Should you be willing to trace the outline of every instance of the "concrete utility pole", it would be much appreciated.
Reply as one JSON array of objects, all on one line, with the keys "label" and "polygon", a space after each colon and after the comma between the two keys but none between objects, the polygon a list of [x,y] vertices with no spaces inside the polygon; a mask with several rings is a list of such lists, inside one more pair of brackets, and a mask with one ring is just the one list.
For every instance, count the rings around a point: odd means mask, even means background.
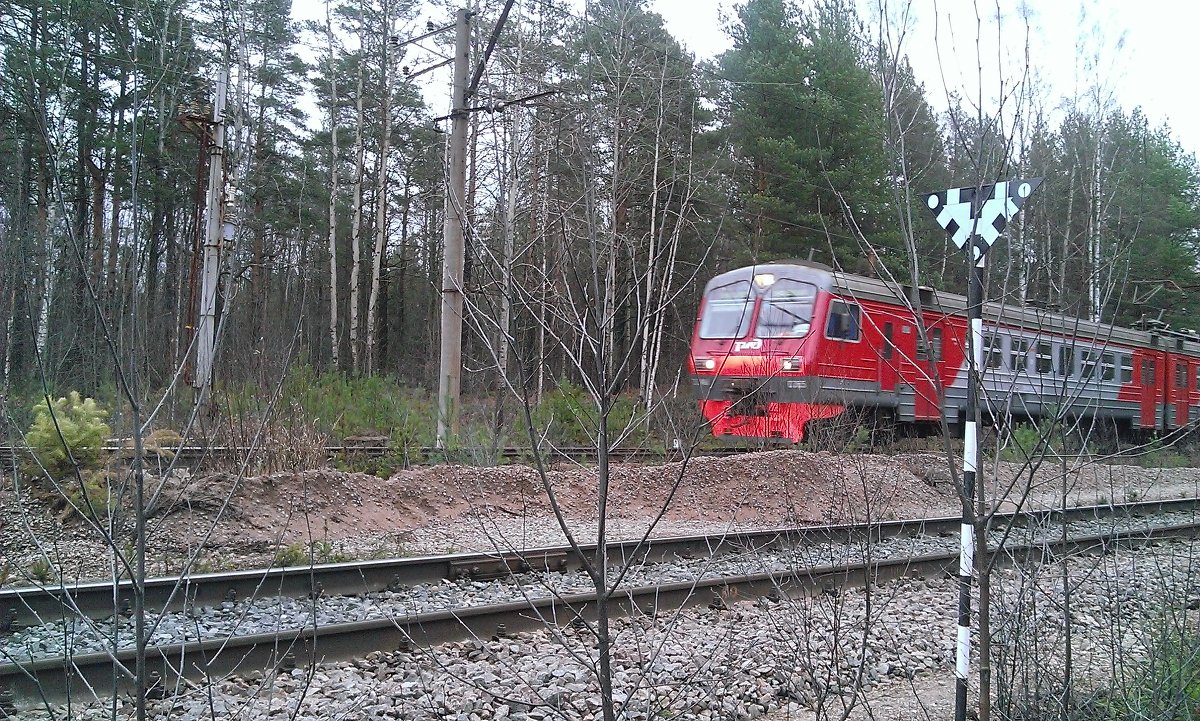
[{"label": "concrete utility pole", "polygon": [[[980,421],[981,369],[983,365],[983,316],[984,295],[983,274],[987,253],[1007,224],[1041,182],[1041,177],[971,187],[950,189],[925,196],[927,206],[958,248],[966,253],[970,274],[968,285],[967,388],[962,487],[963,515],[960,540],[959,605],[956,639],[956,690],[955,721],[966,721],[970,672],[971,594],[974,565],[976,515],[972,506],[975,499],[979,461],[978,444],[978,425]],[[981,528],[980,547],[987,547]]]},{"label": "concrete utility pole", "polygon": [[212,142],[209,148],[209,180],[206,209],[206,230],[203,249],[202,281],[196,355],[196,403],[206,407],[211,399],[213,366],[215,351],[216,297],[218,283],[220,254],[224,228],[224,178],[225,110],[229,73],[227,63],[220,71],[217,81],[212,120],[213,127]]},{"label": "concrete utility pole", "polygon": [[445,207],[444,238],[444,266],[441,302],[441,335],[439,377],[439,399],[436,443],[438,448],[445,448],[449,438],[456,432],[461,375],[461,345],[463,312],[464,234],[467,217],[465,204],[466,192],[467,111],[466,102],[470,32],[468,10],[459,8],[456,17],[456,36],[452,93],[451,127],[449,153],[449,171]]}]

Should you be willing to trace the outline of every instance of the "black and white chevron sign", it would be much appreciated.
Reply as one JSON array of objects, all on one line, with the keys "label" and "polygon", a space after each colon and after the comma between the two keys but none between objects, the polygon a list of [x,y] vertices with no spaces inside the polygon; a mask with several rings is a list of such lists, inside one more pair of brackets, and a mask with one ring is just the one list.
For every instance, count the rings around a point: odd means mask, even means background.
[{"label": "black and white chevron sign", "polygon": [[987,252],[1011,219],[1040,184],[1044,178],[1035,178],[1004,181],[978,187],[955,188],[926,195],[926,202],[939,224],[951,237],[958,248],[963,249],[973,236],[978,240],[971,246],[976,261]]}]

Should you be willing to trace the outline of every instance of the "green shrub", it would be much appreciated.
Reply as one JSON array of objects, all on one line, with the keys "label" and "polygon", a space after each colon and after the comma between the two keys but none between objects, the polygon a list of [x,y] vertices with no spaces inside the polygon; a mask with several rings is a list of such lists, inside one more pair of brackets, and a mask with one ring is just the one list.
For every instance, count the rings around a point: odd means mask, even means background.
[{"label": "green shrub", "polygon": [[300,406],[308,418],[337,438],[361,435],[381,434],[389,436],[392,444],[398,447],[413,447],[427,445],[433,441],[431,432],[436,416],[433,405],[427,397],[382,376],[352,377],[335,372],[317,374],[310,366],[299,366],[290,371],[283,389],[284,401]]},{"label": "green shrub", "polygon": [[1044,409],[1043,416],[1035,423],[1019,423],[1012,427],[1004,441],[1000,454],[1001,460],[1021,463],[1042,459],[1091,453],[1095,449],[1090,447],[1094,438],[1084,421],[1070,418],[1059,418],[1056,410]]},{"label": "green shrub", "polygon": [[298,543],[294,543],[287,546],[278,548],[274,554],[273,565],[280,567],[293,567],[307,565],[309,562],[309,556],[303,544]]},{"label": "green shrub", "polygon": [[[44,400],[33,407],[34,419],[26,436],[28,446],[40,465],[56,478],[61,478],[73,469],[72,459],[82,468],[94,467],[99,463],[104,446],[112,432],[103,420],[109,414],[91,398],[82,398],[78,392],[72,391],[69,395],[49,402]],[[28,470],[36,473],[40,470],[36,466]]]},{"label": "green shrub", "polygon": [[52,578],[53,574],[53,570],[48,560],[44,558],[37,558],[30,566],[28,571],[31,578],[41,583],[48,583]]},{"label": "green shrub", "polygon": [[293,543],[277,549],[273,558],[273,565],[280,567],[293,567],[306,566],[310,564],[339,563],[351,560],[348,555],[338,550],[331,542],[324,540],[319,540],[306,545],[302,543]]},{"label": "green shrub", "polygon": [[1164,621],[1154,633],[1152,643],[1144,660],[1138,667],[1133,679],[1112,700],[1110,718],[1122,720],[1153,719],[1164,721],[1189,721],[1200,718],[1200,654],[1196,653],[1200,645],[1200,635],[1194,627],[1188,627],[1177,619]]},{"label": "green shrub", "polygon": [[540,433],[547,433],[552,441],[580,445],[592,444],[596,426],[596,409],[594,403],[581,387],[564,380],[559,382],[556,388],[543,394],[540,402],[532,414],[533,423]]},{"label": "green shrub", "polygon": [[1158,436],[1148,442],[1140,449],[1132,454],[1132,458],[1139,466],[1147,468],[1163,469],[1187,467],[1194,465],[1193,459],[1185,452],[1184,445],[1180,443],[1168,443]]},{"label": "green shrub", "polygon": [[1026,423],[1019,423],[1013,427],[1006,442],[1003,446],[1001,452],[1001,460],[1013,462],[1023,462],[1036,456],[1042,444],[1042,429],[1035,425]]},{"label": "green shrub", "polygon": [[316,563],[343,563],[352,560],[349,555],[339,550],[330,542],[326,540],[320,540],[312,542],[311,547],[312,557]]},{"label": "green shrub", "polygon": [[363,473],[385,479],[389,478],[397,472],[410,467],[414,463],[419,463],[422,457],[419,451],[415,450],[410,454],[401,451],[391,450],[381,455],[368,455],[364,452],[348,449],[342,453],[334,456],[333,461],[334,468],[351,473]]},{"label": "green shrub", "polygon": [[[566,380],[561,380],[556,388],[545,393],[532,415],[534,424],[540,433],[548,433],[551,441],[564,444],[589,446],[594,444],[599,422],[599,417],[595,400],[585,389]],[[620,396],[613,399],[608,418],[609,440],[615,440],[616,435],[630,426],[638,411],[637,399],[631,396]],[[634,435],[641,439],[641,428]]]},{"label": "green shrub", "polygon": [[[100,522],[111,514],[115,501],[105,473],[100,470],[85,470],[80,473],[79,480],[67,479],[64,483],[64,491],[71,508],[77,513],[85,517]],[[132,557],[131,553],[126,557]]]},{"label": "green shrub", "polygon": [[[353,377],[335,371],[317,373],[311,366],[299,365],[289,370],[276,403],[273,423],[284,425],[308,424],[338,440],[361,435],[386,435],[393,446],[411,448],[432,444],[436,418],[435,406],[425,392],[408,388],[386,376]],[[267,411],[268,397],[259,386],[247,385],[224,388],[222,408],[233,418],[253,421]]]}]

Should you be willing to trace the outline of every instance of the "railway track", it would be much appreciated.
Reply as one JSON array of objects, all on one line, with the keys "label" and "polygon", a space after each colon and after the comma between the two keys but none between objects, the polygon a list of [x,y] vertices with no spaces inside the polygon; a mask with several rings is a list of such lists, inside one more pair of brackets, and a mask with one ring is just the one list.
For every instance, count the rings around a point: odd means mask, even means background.
[{"label": "railway track", "polygon": [[[434,447],[400,447],[385,445],[330,445],[323,448],[329,460],[352,458],[372,459],[395,455],[411,465],[422,465],[488,458],[507,462],[532,460],[532,452],[529,448],[509,447],[497,449],[493,455],[490,449],[480,449],[478,454],[471,454],[465,451],[448,451]],[[176,465],[187,467],[202,466],[207,463],[232,462],[249,456],[269,454],[271,449],[252,449],[224,446],[183,446],[166,453],[147,452],[145,456],[153,462],[169,463],[173,458]],[[620,462],[646,462],[679,460],[684,456],[680,450],[659,450],[644,448],[616,448],[609,451],[610,459]],[[556,446],[542,450],[544,457],[551,461],[596,462],[596,448],[581,446]],[[692,451],[690,455],[723,457],[762,450],[777,446],[730,447],[699,448]],[[21,463],[28,457],[26,451],[18,447],[0,446],[0,467]],[[123,446],[107,446],[104,453],[129,455],[133,451]]]},{"label": "railway track", "polygon": [[[297,598],[311,621],[258,633],[216,632],[210,636],[154,645],[148,650],[149,666],[164,689],[206,677],[357,657],[374,650],[393,650],[469,638],[486,638],[594,617],[596,598],[579,572],[583,560],[565,547],[506,554],[468,554],[203,575],[182,579],[155,579],[147,584],[147,606],[157,611],[203,622],[206,608],[224,608],[234,614],[250,614],[250,599]],[[656,539],[644,545],[629,542],[610,545],[610,559],[635,562],[643,572],[634,573],[615,599],[618,614],[649,613],[706,602],[720,608],[734,599],[858,584],[868,578],[886,580],[909,574],[932,575],[952,572],[957,562],[957,517],[872,524],[783,529],[753,533]],[[1006,546],[1010,557],[1038,558],[1197,535],[1196,499],[1177,500],[1010,515],[997,519],[1020,539]],[[17,706],[74,694],[99,695],[129,684],[121,668],[132,668],[133,649],[74,652],[16,658],[16,651],[0,637],[0,696],[10,694]],[[85,584],[67,589],[8,589],[0,592],[0,609],[20,609],[8,617],[10,634],[21,635],[21,628],[58,621],[78,635],[85,624],[78,617],[102,618],[132,595],[131,585]],[[313,623],[318,608],[336,598],[365,599],[403,599],[402,608],[359,620]],[[421,586],[453,586],[477,601],[433,602],[419,608],[409,602]],[[1064,545],[1056,533],[1033,537],[1028,529],[1050,529],[1058,520],[1078,526]],[[924,538],[926,553],[888,544]],[[866,559],[835,550],[839,546],[875,549]],[[717,572],[701,570],[719,559],[733,560]],[[487,596],[480,589],[507,587],[508,596]],[[660,571],[673,563],[691,569],[683,574]],[[1169,521],[1156,525],[1144,521],[1152,516]],[[547,584],[548,577],[574,580]]]}]

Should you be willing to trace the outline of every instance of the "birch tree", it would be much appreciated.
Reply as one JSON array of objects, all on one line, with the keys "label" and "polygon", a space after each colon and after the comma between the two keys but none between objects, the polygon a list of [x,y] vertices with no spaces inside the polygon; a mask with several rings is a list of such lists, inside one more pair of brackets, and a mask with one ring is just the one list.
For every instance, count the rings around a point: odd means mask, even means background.
[{"label": "birch tree", "polygon": [[329,332],[332,364],[335,369],[340,368],[339,352],[340,348],[338,328],[339,306],[339,286],[337,268],[337,205],[339,201],[339,183],[338,168],[340,161],[338,141],[339,117],[339,100],[334,62],[335,42],[329,0],[325,0],[325,8],[327,55],[326,64],[330,87],[329,116],[330,138],[329,168],[330,178],[328,221],[329,282]]}]

